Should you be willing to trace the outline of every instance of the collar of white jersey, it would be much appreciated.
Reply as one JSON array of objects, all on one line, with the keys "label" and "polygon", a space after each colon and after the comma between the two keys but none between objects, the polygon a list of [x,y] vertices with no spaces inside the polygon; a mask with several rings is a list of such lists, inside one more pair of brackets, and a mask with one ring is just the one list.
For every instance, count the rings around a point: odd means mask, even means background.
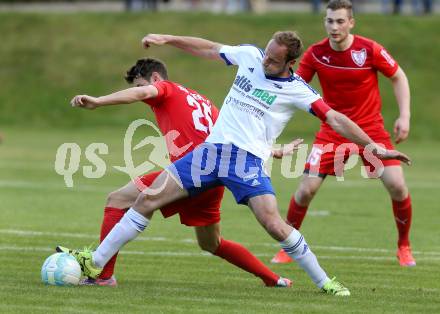
[{"label": "collar of white jersey", "polygon": [[288,77],[275,77],[267,75],[265,75],[266,79],[282,82],[290,82],[296,79],[295,78],[293,75],[292,75]]},{"label": "collar of white jersey", "polygon": [[288,77],[276,77],[268,75],[265,74],[266,79],[282,82],[290,82],[294,80],[295,80],[294,74],[291,69],[290,71],[291,75]]}]

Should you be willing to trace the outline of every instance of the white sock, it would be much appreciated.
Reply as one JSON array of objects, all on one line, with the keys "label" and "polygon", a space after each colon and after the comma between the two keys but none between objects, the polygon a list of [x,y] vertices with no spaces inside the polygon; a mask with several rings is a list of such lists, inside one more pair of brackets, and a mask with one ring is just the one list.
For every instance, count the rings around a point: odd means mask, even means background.
[{"label": "white sock", "polygon": [[315,255],[309,248],[303,236],[298,230],[294,229],[291,233],[285,240],[280,242],[281,246],[286,253],[297,262],[302,269],[306,271],[306,272],[318,288],[322,288],[326,282],[330,280],[327,276],[325,272],[320,266]]},{"label": "white sock", "polygon": [[149,220],[132,208],[130,208],[121,219],[113,228],[93,253],[93,261],[96,266],[103,268],[114,254],[120,250],[125,244],[138,236],[149,224]]}]

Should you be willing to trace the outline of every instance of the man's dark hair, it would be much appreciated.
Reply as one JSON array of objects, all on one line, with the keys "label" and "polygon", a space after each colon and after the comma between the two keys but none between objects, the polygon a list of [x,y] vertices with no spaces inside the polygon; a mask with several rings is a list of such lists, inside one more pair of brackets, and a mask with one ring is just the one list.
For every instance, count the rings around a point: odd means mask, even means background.
[{"label": "man's dark hair", "polygon": [[301,54],[303,49],[303,45],[300,38],[297,34],[296,32],[290,31],[279,31],[274,34],[272,38],[273,39],[275,40],[277,44],[286,46],[287,48],[286,62],[293,60],[296,60]]},{"label": "man's dark hair", "polygon": [[167,70],[165,64],[161,61],[157,59],[149,58],[143,58],[138,60],[137,60],[136,64],[131,67],[127,72],[125,79],[128,83],[132,84],[135,78],[139,78],[141,77],[149,81],[153,72],[159,73],[163,79],[167,80],[168,78]]},{"label": "man's dark hair", "polygon": [[354,16],[353,15],[353,13],[352,2],[349,0],[330,0],[328,4],[327,5],[327,9],[332,9],[330,10],[335,11],[341,9],[346,9],[348,12],[350,17]]}]

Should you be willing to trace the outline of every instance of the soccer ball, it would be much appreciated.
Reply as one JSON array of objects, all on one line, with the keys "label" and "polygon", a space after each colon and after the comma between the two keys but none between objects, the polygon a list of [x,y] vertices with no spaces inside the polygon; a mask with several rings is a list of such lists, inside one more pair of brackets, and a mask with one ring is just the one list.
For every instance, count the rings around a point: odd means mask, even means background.
[{"label": "soccer ball", "polygon": [[43,283],[50,285],[64,286],[73,285],[78,285],[81,277],[81,269],[79,264],[74,257],[66,253],[55,253],[47,258],[44,263],[41,270],[41,275]]}]

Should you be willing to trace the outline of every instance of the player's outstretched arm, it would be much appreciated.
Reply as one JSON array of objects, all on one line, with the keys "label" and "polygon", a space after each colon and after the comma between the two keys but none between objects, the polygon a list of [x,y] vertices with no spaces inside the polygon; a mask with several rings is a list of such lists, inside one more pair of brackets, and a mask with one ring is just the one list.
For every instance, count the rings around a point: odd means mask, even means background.
[{"label": "player's outstretched arm", "polygon": [[303,139],[296,139],[294,140],[288,144],[284,145],[282,148],[278,149],[273,149],[272,152],[272,157],[277,158],[275,159],[280,159],[284,156],[291,155],[298,150],[299,146],[303,141]]},{"label": "player's outstretched arm", "polygon": [[406,155],[398,151],[394,150],[388,150],[381,146],[377,144],[355,123],[345,115],[334,110],[331,109],[325,114],[326,118],[325,122],[331,126],[336,132],[353,142],[357,144],[362,146],[371,151],[381,159],[396,159],[401,161],[409,165],[411,162],[410,158]]},{"label": "player's outstretched arm", "polygon": [[98,107],[103,106],[122,104],[128,104],[147,99],[156,97],[158,94],[157,88],[151,85],[146,86],[134,87],[127,89],[123,90],[107,95],[99,97],[95,97],[87,95],[78,95],[74,97],[71,101],[71,105],[74,107],[78,107],[92,110]]},{"label": "player's outstretched arm", "polygon": [[395,142],[399,143],[407,139],[409,134],[410,126],[410,90],[408,80],[406,75],[403,70],[399,67],[395,74],[390,78],[393,86],[393,90],[399,107],[400,114],[394,125],[394,132]]},{"label": "player's outstretched arm", "polygon": [[181,36],[177,36],[165,34],[147,34],[142,40],[142,44],[145,49],[149,48],[152,45],[163,45],[167,44],[173,46],[193,55],[204,58],[208,59],[217,60],[223,61],[219,55],[220,48],[224,45],[211,41],[204,39],[195,37]]}]

